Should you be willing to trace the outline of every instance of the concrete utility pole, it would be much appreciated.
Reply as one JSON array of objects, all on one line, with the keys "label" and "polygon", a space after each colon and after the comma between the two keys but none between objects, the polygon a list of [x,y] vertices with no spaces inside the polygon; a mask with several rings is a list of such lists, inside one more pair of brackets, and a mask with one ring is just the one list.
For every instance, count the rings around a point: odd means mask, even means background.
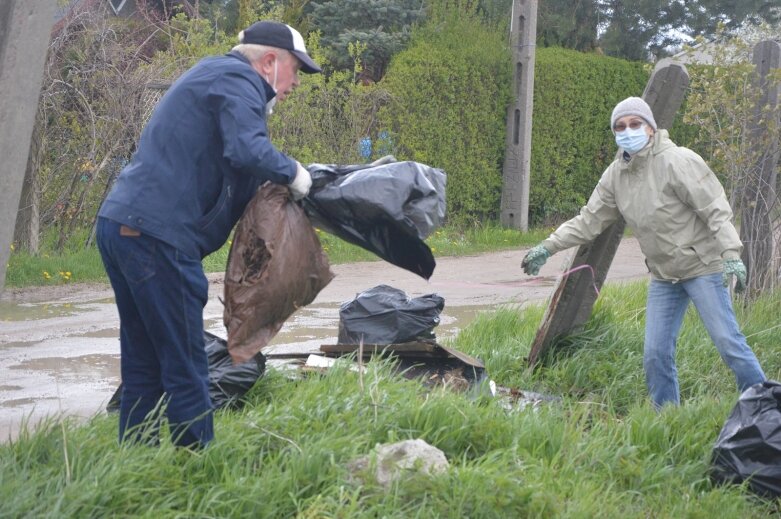
[{"label": "concrete utility pole", "polygon": [[[580,270],[560,279],[538,330],[528,358],[528,363],[533,366],[542,359],[546,351],[555,343],[556,339],[567,335],[579,328],[588,320],[597,297],[594,286],[601,288],[621,240],[625,226],[625,220],[621,219],[609,227],[592,242],[579,248],[566,270],[568,271],[584,265],[589,265],[593,268],[594,276],[589,269]],[[658,63],[641,97],[649,104],[659,129],[672,127],[674,117],[684,98],[689,82],[689,76],[684,66],[665,58]]]},{"label": "concrete utility pole", "polygon": [[535,50],[537,14],[537,0],[514,0],[513,4],[510,40],[513,53],[514,71],[512,95],[514,99],[508,108],[505,157],[503,168],[503,182],[500,219],[503,226],[528,231],[530,176],[530,166]]},{"label": "concrete utility pole", "polygon": [[1,0],[0,5],[0,93],[0,175],[0,293],[4,287],[6,271],[19,203],[39,96],[43,70],[56,8],[56,0]]}]

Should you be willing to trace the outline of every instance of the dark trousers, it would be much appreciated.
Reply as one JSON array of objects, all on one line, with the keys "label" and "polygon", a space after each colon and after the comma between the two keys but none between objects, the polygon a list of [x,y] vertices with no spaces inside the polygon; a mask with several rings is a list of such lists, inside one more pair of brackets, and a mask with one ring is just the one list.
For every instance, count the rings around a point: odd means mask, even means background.
[{"label": "dark trousers", "polygon": [[120,318],[121,369],[123,387],[120,409],[119,441],[134,441],[154,444],[158,442],[160,422],[163,413],[167,416],[173,442],[178,446],[201,447],[213,439],[212,405],[208,393],[208,362],[204,347],[203,328],[203,309],[207,301],[208,285],[199,259],[190,257],[165,243],[104,218],[99,218],[97,228],[97,242],[105,268],[114,291]]}]

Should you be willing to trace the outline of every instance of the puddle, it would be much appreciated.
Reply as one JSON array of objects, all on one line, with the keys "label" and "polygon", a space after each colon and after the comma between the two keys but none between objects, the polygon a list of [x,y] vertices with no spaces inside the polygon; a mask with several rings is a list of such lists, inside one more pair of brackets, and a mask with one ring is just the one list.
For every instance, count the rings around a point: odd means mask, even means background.
[{"label": "puddle", "polygon": [[27,321],[31,321],[56,317],[63,317],[72,316],[89,310],[88,308],[84,308],[77,304],[71,303],[22,304],[16,304],[5,302],[0,302],[0,322]]},{"label": "puddle", "polygon": [[78,381],[82,379],[107,378],[113,379],[119,377],[118,368],[118,355],[109,355],[91,354],[71,358],[51,357],[26,360],[8,367],[12,370],[24,370],[39,373],[46,373],[59,376],[66,380]]},{"label": "puddle", "polygon": [[[2,304],[0,327],[0,370],[3,374],[3,383],[0,387],[0,441],[15,437],[22,422],[26,420],[30,423],[51,414],[62,414],[88,417],[102,410],[120,382],[119,360],[118,321],[113,300],[104,299],[76,304]],[[340,303],[324,302],[301,309],[286,323],[267,349],[268,354],[318,352],[321,344],[335,344],[337,340]],[[435,332],[439,340],[454,336],[482,311],[492,309],[494,305],[446,306]],[[222,323],[222,306],[210,301],[204,313],[204,329],[224,338],[227,332]],[[284,370],[284,362],[277,367]]]}]

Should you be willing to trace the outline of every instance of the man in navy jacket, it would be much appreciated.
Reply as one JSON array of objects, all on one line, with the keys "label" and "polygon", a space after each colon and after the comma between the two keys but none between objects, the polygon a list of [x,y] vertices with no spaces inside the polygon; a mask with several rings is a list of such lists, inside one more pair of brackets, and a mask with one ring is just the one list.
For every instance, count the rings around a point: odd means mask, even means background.
[{"label": "man in navy jacket", "polygon": [[161,417],[166,414],[175,445],[201,448],[213,439],[212,407],[208,392],[208,364],[204,348],[202,312],[207,300],[208,286],[200,259],[221,247],[258,187],[266,181],[288,185],[295,200],[306,196],[312,181],[307,171],[298,162],[275,148],[269,140],[266,119],[276,101],[285,99],[299,84],[298,72],[315,73],[322,71],[307,54],[302,37],[295,29],[279,22],[257,22],[239,34],[240,44],[225,56],[205,58],[180,77],[162,98],[140,138],[138,148],[130,163],[124,168],[100,210],[97,229],[98,246],[115,294],[120,318],[121,369],[123,384],[120,411],[119,439],[157,444]]}]

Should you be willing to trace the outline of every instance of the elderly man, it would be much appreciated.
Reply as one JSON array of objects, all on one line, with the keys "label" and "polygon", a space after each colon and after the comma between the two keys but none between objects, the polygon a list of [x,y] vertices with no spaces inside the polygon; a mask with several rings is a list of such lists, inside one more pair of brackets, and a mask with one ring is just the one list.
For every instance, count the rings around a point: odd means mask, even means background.
[{"label": "elderly man", "polygon": [[295,199],[307,195],[312,179],[300,163],[276,149],[269,140],[266,119],[276,101],[285,99],[299,84],[298,72],[315,73],[322,71],[307,54],[302,36],[287,24],[261,20],[239,33],[239,43],[228,55],[205,58],[178,79],[161,100],[141,136],[138,148],[100,209],[96,233],[99,249],[116,297],[120,324],[122,390],[118,439],[157,444],[161,417],[167,415],[173,442],[178,446],[201,448],[213,439],[212,405],[208,393],[208,365],[204,347],[202,311],[207,301],[207,282],[201,264],[202,258],[221,247],[258,187],[265,181],[286,185]]},{"label": "elderly man", "polygon": [[586,205],[577,216],[562,225],[544,241],[526,254],[521,266],[527,274],[536,275],[549,256],[564,249],[589,243],[622,215],[639,242],[652,276],[647,298],[644,356],[644,367],[648,389],[654,405],[679,404],[679,390],[675,360],[676,341],[687,307],[692,300],[722,358],[731,369],[741,390],[765,380],[765,376],[736,321],[727,286],[732,276],[737,277],[736,290],[742,290],[746,280],[746,270],[740,259],[742,244],[731,221],[732,212],[721,184],[700,156],[686,148],[677,146],[669,139],[667,131],[658,129],[650,108],[641,98],[631,97],[619,103],[613,110],[611,124],[620,155],[605,171]]}]

